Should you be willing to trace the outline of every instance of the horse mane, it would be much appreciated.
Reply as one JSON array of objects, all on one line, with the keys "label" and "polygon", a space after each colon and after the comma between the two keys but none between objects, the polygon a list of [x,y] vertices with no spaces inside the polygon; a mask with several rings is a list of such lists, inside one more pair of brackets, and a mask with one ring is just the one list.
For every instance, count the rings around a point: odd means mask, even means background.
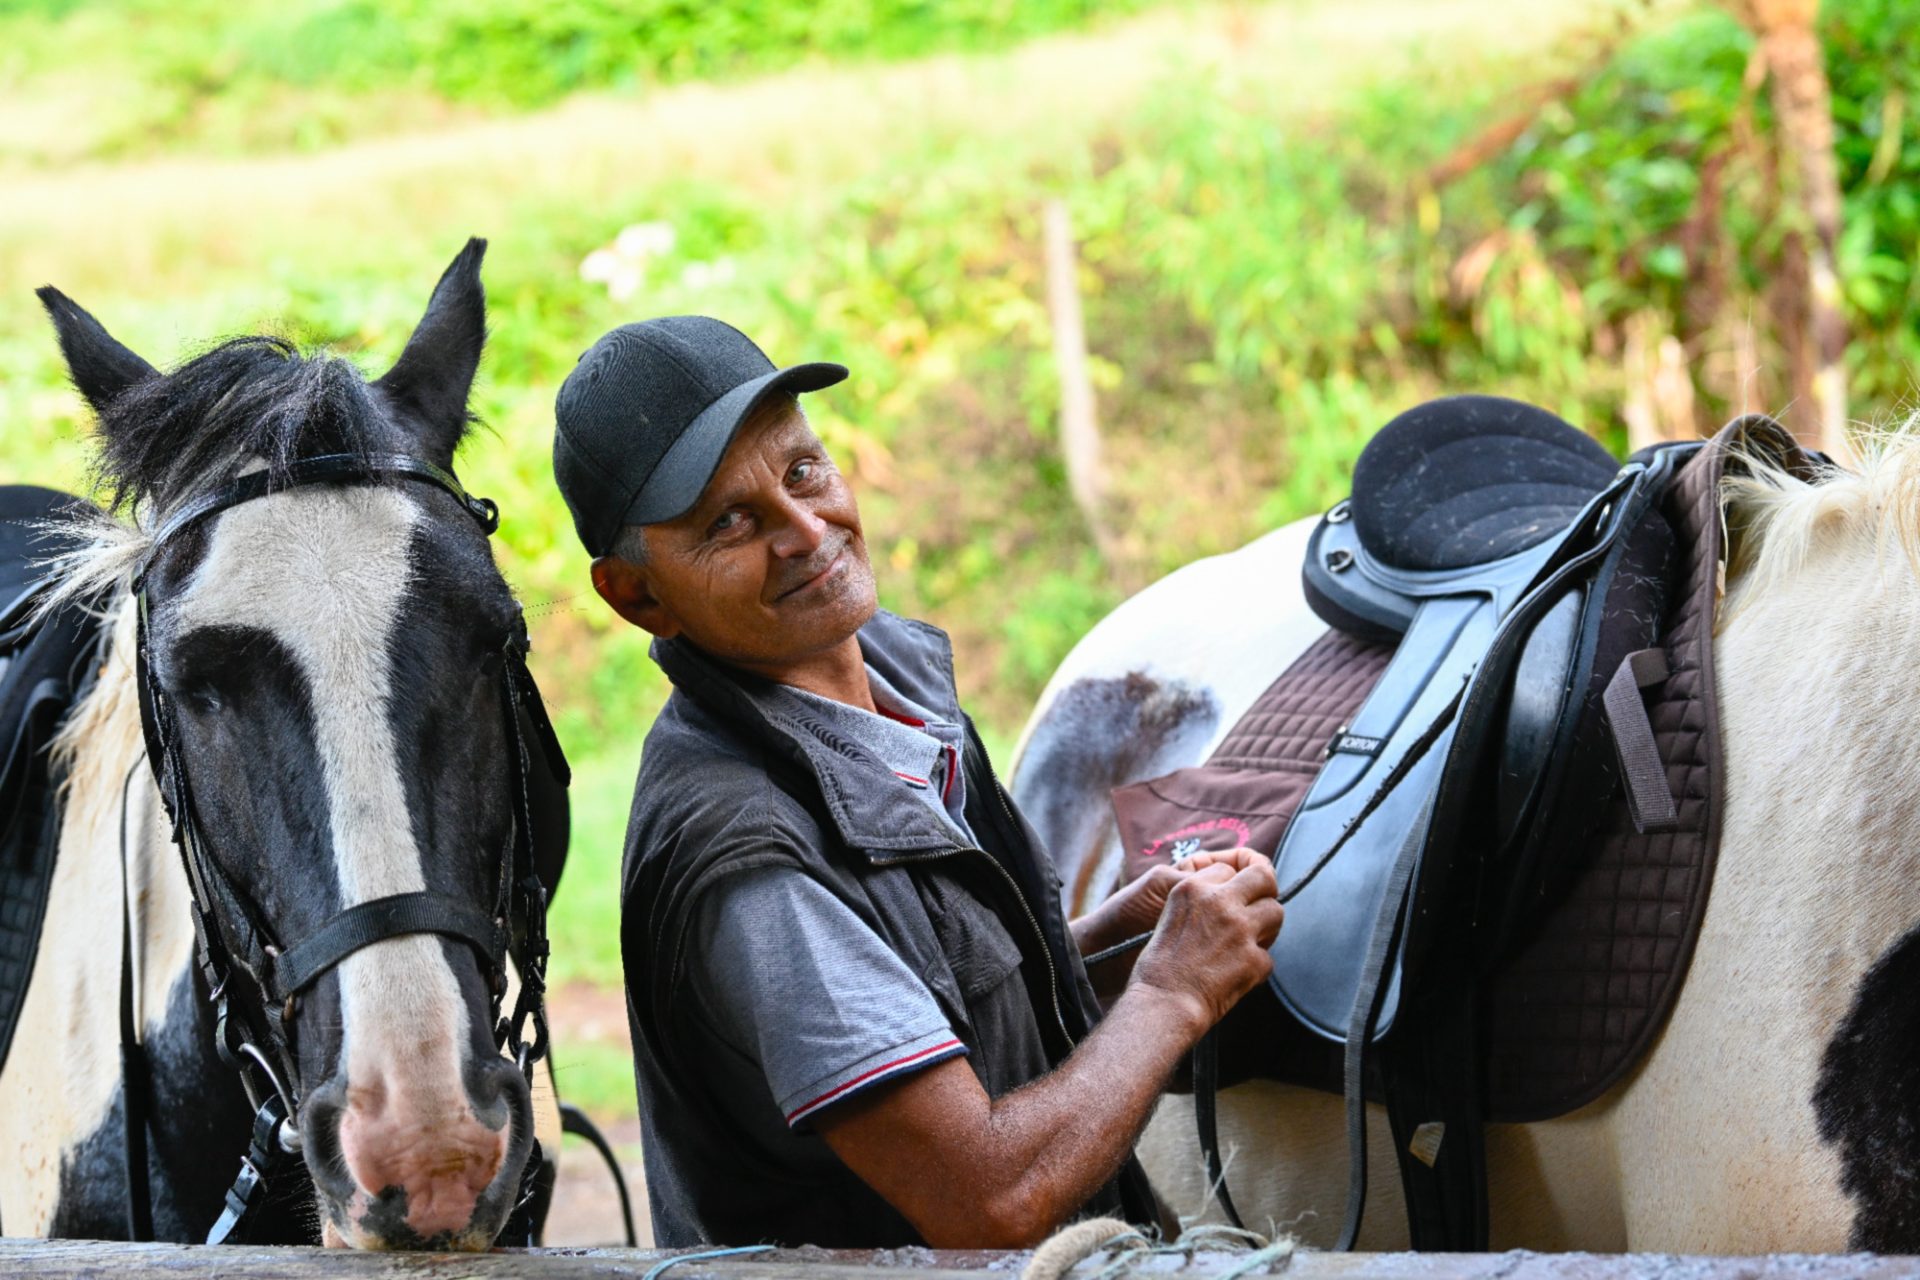
[{"label": "horse mane", "polygon": [[1897,546],[1916,573],[1920,573],[1920,412],[1896,427],[1857,427],[1851,436],[1858,460],[1850,467],[1823,467],[1812,480],[1788,471],[1780,462],[1755,449],[1743,454],[1744,472],[1729,474],[1722,482],[1728,532],[1728,580],[1730,592],[1742,598],[1779,587],[1841,538],[1872,538],[1882,550]]},{"label": "horse mane", "polygon": [[146,748],[139,707],[135,665],[137,602],[129,593],[118,601],[106,622],[108,633],[103,664],[93,684],[57,731],[50,748],[56,770],[64,774],[63,787],[70,812],[94,815],[113,812],[125,777]]},{"label": "horse mane", "polygon": [[389,443],[392,430],[359,369],[348,360],[322,352],[304,353],[288,340],[268,335],[229,339],[185,363],[170,374],[135,384],[102,408],[94,479],[113,511],[154,501],[170,505],[225,479],[243,463],[259,464],[280,475],[299,457],[325,453],[369,454]]}]

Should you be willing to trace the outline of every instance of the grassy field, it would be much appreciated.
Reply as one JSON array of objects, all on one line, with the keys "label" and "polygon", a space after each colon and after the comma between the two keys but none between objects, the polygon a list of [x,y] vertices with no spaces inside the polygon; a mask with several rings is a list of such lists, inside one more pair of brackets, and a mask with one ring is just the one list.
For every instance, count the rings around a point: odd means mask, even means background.
[{"label": "grassy field", "polygon": [[[1681,338],[1696,364],[1702,418],[1785,399],[1776,337],[1734,329],[1765,306],[1792,220],[1767,198],[1766,98],[1743,87],[1751,40],[1716,8],[1557,0],[1306,0],[1106,6],[990,0],[840,4],[776,39],[702,24],[729,7],[653,3],[644,34],[609,6],[488,1],[455,18],[424,4],[0,0],[0,478],[86,485],[86,426],[30,290],[53,281],[162,365],[223,334],[268,329],[351,353],[374,373],[396,354],[436,274],[469,233],[488,236],[492,336],[475,404],[487,425],[461,456],[462,477],[506,511],[498,554],[533,618],[536,664],[576,767],[576,844],[555,919],[555,978],[580,988],[618,983],[614,874],[639,742],[665,690],[638,636],[598,608],[547,469],[553,392],[579,352],[606,327],[648,315],[698,310],[732,319],[781,359],[842,359],[855,377],[813,402],[815,418],[860,487],[886,604],[937,621],[956,636],[964,698],[1004,746],[1058,658],[1128,587],[1332,501],[1365,434],[1407,403],[1443,391],[1498,391],[1545,403],[1621,445],[1622,335],[1646,324]],[[1910,395],[1915,336],[1919,73],[1894,53],[1920,29],[1900,0],[1857,0],[1831,27],[1849,230],[1843,249],[1861,416],[1888,416]],[[1068,497],[1053,424],[1056,393],[1041,282],[1039,208],[1055,196],[1073,211],[1120,538],[1103,560]],[[565,1089],[610,1109],[631,1103],[618,1034],[568,1050]],[[1513,142],[1443,182],[1436,168],[1506,114],[1534,112]],[[582,276],[581,264],[632,227],[625,296]]]}]

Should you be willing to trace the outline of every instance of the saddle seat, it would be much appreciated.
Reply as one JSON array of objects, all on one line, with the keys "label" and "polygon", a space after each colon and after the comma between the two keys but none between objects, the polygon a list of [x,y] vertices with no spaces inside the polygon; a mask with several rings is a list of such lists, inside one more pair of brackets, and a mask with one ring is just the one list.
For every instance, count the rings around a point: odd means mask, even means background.
[{"label": "saddle seat", "polygon": [[4,1063],[36,955],[57,844],[59,783],[47,750],[65,715],[92,681],[104,627],[77,605],[44,615],[35,608],[38,597],[51,580],[46,559],[64,549],[62,538],[45,524],[84,502],[68,494],[35,486],[0,486],[0,1061]]},{"label": "saddle seat", "polygon": [[1521,402],[1491,396],[1471,395],[1437,399],[1404,412],[1374,436],[1356,464],[1350,502],[1353,524],[1363,546],[1382,565],[1409,571],[1461,570],[1503,559],[1544,542],[1565,530],[1580,510],[1615,478],[1620,466],[1598,442],[1549,412]]}]

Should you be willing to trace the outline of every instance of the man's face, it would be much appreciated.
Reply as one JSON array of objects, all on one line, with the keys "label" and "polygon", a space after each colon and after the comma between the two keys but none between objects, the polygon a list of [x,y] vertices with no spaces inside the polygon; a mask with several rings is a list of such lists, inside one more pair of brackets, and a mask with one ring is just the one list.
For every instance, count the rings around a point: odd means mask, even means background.
[{"label": "man's face", "polygon": [[799,411],[789,404],[755,416],[735,437],[697,504],[680,519],[645,527],[649,556],[644,567],[609,557],[595,562],[595,586],[622,615],[660,636],[682,635],[715,657],[770,674],[842,644],[875,613],[877,596],[854,494]]}]

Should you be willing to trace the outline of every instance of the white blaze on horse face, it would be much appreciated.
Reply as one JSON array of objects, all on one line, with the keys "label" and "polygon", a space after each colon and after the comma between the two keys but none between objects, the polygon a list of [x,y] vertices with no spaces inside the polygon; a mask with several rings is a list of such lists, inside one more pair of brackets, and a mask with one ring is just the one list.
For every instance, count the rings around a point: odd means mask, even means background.
[{"label": "white blaze on horse face", "polygon": [[[268,632],[292,655],[306,678],[328,808],[341,907],[426,888],[391,727],[389,649],[413,577],[408,548],[424,514],[407,493],[391,487],[304,487],[225,511],[211,530],[205,557],[179,601],[178,626],[239,626]],[[457,1163],[457,1183],[484,1188],[503,1157],[509,1134],[486,1129],[474,1116],[464,1089],[462,1062],[470,1032],[467,1008],[438,937],[412,934],[382,941],[349,955],[338,967],[343,1019],[342,1063],[348,1085],[347,1109],[341,1123],[342,1150],[364,1193],[378,1193],[388,1181],[408,1185],[414,1225],[425,1233],[464,1228],[459,1190],[448,1199],[428,1188]],[[436,1198],[447,1222],[427,1226]],[[397,1146],[417,1149],[409,1160],[392,1157]]]}]

